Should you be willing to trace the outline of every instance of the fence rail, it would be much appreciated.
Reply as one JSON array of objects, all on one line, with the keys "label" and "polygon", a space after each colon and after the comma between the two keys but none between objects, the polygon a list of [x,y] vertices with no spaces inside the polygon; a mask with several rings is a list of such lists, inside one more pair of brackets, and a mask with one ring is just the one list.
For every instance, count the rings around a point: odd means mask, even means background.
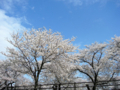
[{"label": "fence rail", "polygon": [[[1,90],[92,90],[93,85],[92,82],[76,82],[72,83],[66,83],[52,84],[41,84],[37,86],[37,89],[34,89],[34,85],[22,86],[13,86],[11,83],[11,86],[7,87],[3,88],[5,89],[0,89]],[[96,90],[120,90],[120,80],[117,80],[105,81],[106,80],[97,82],[97,86]]]}]

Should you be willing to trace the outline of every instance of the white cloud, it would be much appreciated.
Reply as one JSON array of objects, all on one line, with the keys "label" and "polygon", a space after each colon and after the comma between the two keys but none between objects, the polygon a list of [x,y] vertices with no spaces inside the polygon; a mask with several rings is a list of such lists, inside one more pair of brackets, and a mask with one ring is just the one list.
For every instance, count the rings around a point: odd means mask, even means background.
[{"label": "white cloud", "polygon": [[76,6],[79,5],[81,6],[82,4],[82,0],[56,0],[59,1],[63,1],[67,3],[70,3]]},{"label": "white cloud", "polygon": [[28,21],[25,16],[21,18],[22,21],[29,25],[33,25],[29,22]]},{"label": "white cloud", "polygon": [[[21,25],[22,21],[22,19],[20,18],[18,18],[7,16],[5,11],[0,9],[0,53],[1,51],[5,52],[6,51],[6,47],[8,46],[11,47],[11,46],[6,40],[6,38],[10,39],[10,32],[11,34],[14,30],[14,32],[20,30],[18,31],[26,30],[26,28],[25,27]],[[3,58],[2,54],[1,56],[0,54],[0,59]]]},{"label": "white cloud", "polygon": [[120,0],[118,0],[116,4],[117,4],[117,7],[120,7]]},{"label": "white cloud", "polygon": [[0,7],[4,10],[10,13],[13,13],[14,10],[16,5],[20,7],[22,8],[20,9],[26,9],[26,4],[27,4],[26,0],[0,0]]},{"label": "white cloud", "polygon": [[[75,6],[82,6],[83,4],[86,5],[90,5],[96,3],[100,3],[102,5],[106,4],[108,1],[115,1],[113,0],[56,0],[59,1],[63,1],[67,3],[72,4]],[[118,0],[119,2],[120,0]],[[117,0],[116,0],[116,1],[117,1]]]},{"label": "white cloud", "polygon": [[72,13],[72,11],[69,11],[69,13]]},{"label": "white cloud", "polygon": [[82,0],[69,0],[69,3],[73,3],[76,7],[76,5],[80,5],[80,7],[83,3]]},{"label": "white cloud", "polygon": [[117,7],[120,7],[120,3],[117,3]]},{"label": "white cloud", "polygon": [[44,16],[42,19],[45,20]]},{"label": "white cloud", "polygon": [[34,7],[30,8],[33,10],[34,10]]}]

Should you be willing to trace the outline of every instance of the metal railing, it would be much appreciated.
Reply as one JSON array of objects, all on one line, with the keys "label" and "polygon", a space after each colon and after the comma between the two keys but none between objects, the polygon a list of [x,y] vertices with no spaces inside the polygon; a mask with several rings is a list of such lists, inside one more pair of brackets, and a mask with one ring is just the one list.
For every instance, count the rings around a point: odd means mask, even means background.
[{"label": "metal railing", "polygon": [[[93,84],[92,82],[75,82],[73,83],[66,83],[52,84],[41,84],[37,86],[37,89],[34,89],[34,85],[22,86],[12,86],[12,83],[11,86],[5,88],[7,89],[2,89],[4,90],[92,90]],[[120,89],[120,80],[112,80],[110,81],[101,81],[97,82],[97,86],[96,90],[120,90],[119,87]]]}]

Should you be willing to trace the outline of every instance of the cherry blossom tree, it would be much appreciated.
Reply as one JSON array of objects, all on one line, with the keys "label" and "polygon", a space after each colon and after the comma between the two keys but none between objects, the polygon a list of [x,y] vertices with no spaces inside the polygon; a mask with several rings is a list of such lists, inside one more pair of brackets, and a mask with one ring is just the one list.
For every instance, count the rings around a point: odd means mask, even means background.
[{"label": "cherry blossom tree", "polygon": [[[42,79],[43,83],[49,83],[47,84],[51,83],[55,85],[55,87],[59,87],[58,83],[59,84],[63,83],[67,83],[69,84],[62,85],[63,90],[67,90],[67,86],[68,88],[71,84],[68,83],[74,83],[76,78],[76,72],[73,71],[74,66],[75,68],[74,63],[70,62],[65,62],[67,61],[63,59],[62,61],[62,58],[61,58],[57,60],[57,62],[52,63],[48,66],[46,67],[48,67],[47,70],[45,70],[42,76],[43,78]],[[69,88],[69,90],[73,90],[71,89]],[[71,59],[70,57],[69,59]]]},{"label": "cherry blossom tree", "polygon": [[78,55],[78,59],[80,59],[76,62],[80,64],[78,65],[76,65],[76,70],[83,74],[85,74],[83,75],[87,77],[85,78],[89,78],[87,79],[92,82],[92,90],[96,90],[98,84],[100,84],[99,81],[106,80],[108,81],[112,79],[115,75],[116,71],[115,72],[116,67],[115,62],[113,59],[109,59],[107,55],[107,44],[105,43],[96,43],[98,42],[94,43],[93,44],[88,46],[88,44],[85,49],[79,51],[81,52]]},{"label": "cherry blossom tree", "polygon": [[[69,39],[64,40],[62,35],[59,33],[58,32],[54,33],[53,34],[51,30],[46,30],[46,28],[42,29],[38,29],[38,30],[33,29],[30,31],[26,31],[21,34],[17,33],[14,33],[11,35],[12,39],[7,41],[15,47],[13,48],[8,47],[7,49],[7,53],[1,53],[6,56],[8,60],[10,60],[11,63],[13,63],[12,66],[14,69],[15,70],[21,73],[30,75],[33,78],[34,82],[35,89],[37,88],[40,77],[45,70],[49,70],[48,68],[48,66],[53,64],[54,63],[61,62],[59,61],[65,60],[63,64],[67,63],[68,62],[73,62],[69,54],[70,52],[74,52],[77,48],[74,46],[73,46],[71,42],[75,40],[74,39],[73,37],[70,41]],[[61,71],[61,75],[65,75],[64,71],[65,70]],[[65,68],[64,65],[63,66],[61,69],[61,70]],[[51,68],[53,69],[55,69],[56,68]],[[50,68],[52,67],[49,67]]]},{"label": "cherry blossom tree", "polygon": [[119,74],[120,70],[120,37],[116,36],[109,41],[108,53],[108,57],[111,59],[115,60],[117,63],[117,68],[116,69]]},{"label": "cherry blossom tree", "polygon": [[21,74],[13,69],[12,68],[11,63],[7,60],[3,61],[0,61],[0,83],[1,81],[0,87],[3,88],[1,87],[5,88],[9,86],[9,85],[17,82],[19,81],[16,81],[18,77],[21,77]]}]

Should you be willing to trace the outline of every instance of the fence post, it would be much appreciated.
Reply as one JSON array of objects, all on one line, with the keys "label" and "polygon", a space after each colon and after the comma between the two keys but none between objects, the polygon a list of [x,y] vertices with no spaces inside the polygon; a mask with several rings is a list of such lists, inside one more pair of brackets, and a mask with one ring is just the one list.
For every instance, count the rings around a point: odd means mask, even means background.
[{"label": "fence post", "polygon": [[8,86],[9,87],[7,84],[7,90],[8,90]]},{"label": "fence post", "polygon": [[16,86],[14,86],[14,90],[16,90]]},{"label": "fence post", "polygon": [[74,90],[76,90],[76,83],[74,81]]},{"label": "fence post", "polygon": [[12,90],[12,82],[11,84],[11,90]]},{"label": "fence post", "polygon": [[8,90],[8,85],[7,85],[6,89],[7,87],[7,90]]},{"label": "fence post", "polygon": [[40,90],[41,90],[41,83],[39,89]]},{"label": "fence post", "polygon": [[61,90],[61,84],[59,82],[59,90]]}]

